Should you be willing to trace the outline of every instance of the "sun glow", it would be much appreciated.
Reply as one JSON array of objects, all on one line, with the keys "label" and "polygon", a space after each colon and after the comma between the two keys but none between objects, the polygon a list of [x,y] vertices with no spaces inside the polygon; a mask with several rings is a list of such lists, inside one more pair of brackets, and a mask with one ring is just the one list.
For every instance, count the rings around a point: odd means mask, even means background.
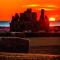
[{"label": "sun glow", "polygon": [[56,19],[52,17],[51,18],[50,16],[49,21],[55,21]]},{"label": "sun glow", "polygon": [[32,5],[27,5],[31,7],[37,7],[41,5],[34,4],[30,4]]}]

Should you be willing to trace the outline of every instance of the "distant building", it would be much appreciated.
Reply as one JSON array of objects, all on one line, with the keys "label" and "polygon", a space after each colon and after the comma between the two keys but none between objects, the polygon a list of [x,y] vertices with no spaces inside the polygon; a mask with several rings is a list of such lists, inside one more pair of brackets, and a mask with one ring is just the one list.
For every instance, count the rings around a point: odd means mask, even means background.
[{"label": "distant building", "polygon": [[[25,12],[20,14],[20,26],[22,30],[23,31],[34,31],[32,32],[37,31],[38,27],[37,29],[37,23],[38,25],[37,20],[37,15],[34,11],[33,13],[31,9],[27,9]],[[23,27],[21,27],[21,26],[22,26]]]},{"label": "distant building", "polygon": [[10,25],[10,31],[15,32],[23,32],[30,31],[28,32],[32,31],[30,32],[36,32],[41,30],[41,31],[45,30],[43,31],[48,31],[49,29],[49,23],[48,18],[44,13],[44,9],[41,9],[41,15],[38,23],[37,18],[37,13],[36,12],[32,12],[32,9],[27,9],[24,13],[20,13],[20,15],[16,13],[14,17],[13,15]]},{"label": "distant building", "polygon": [[37,13],[36,12],[32,12],[32,19],[34,27],[34,32],[40,31],[39,30],[39,25],[37,19]]},{"label": "distant building", "polygon": [[45,14],[45,30],[48,31],[49,31],[49,20],[47,16]]},{"label": "distant building", "polygon": [[[51,21],[50,24],[50,28],[51,32],[52,30],[56,32],[60,31],[60,21]],[[55,29],[52,29],[53,28]]]},{"label": "distant building", "polygon": [[51,26],[50,29],[50,31],[59,32],[60,32],[60,26]]},{"label": "distant building", "polygon": [[19,19],[19,15],[16,13],[14,17],[13,15],[10,25],[10,31],[14,32],[18,32],[18,25],[19,27],[18,23]]},{"label": "distant building", "polygon": [[44,13],[44,9],[41,9],[41,13],[39,21],[40,26],[40,30],[43,31],[48,31],[49,29],[49,22],[48,18]]},{"label": "distant building", "polygon": [[40,30],[45,30],[45,25],[44,14],[44,9],[41,9],[41,13],[39,21],[40,26]]}]

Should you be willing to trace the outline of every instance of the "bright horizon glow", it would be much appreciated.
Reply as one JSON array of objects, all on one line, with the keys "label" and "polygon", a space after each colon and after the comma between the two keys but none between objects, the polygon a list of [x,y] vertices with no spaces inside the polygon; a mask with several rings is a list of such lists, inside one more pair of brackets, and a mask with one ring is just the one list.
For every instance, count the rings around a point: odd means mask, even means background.
[{"label": "bright horizon glow", "polygon": [[52,17],[51,18],[50,16],[49,21],[55,21],[56,19]]},{"label": "bright horizon glow", "polygon": [[10,22],[2,22],[4,21],[0,22],[0,27],[10,27]]}]

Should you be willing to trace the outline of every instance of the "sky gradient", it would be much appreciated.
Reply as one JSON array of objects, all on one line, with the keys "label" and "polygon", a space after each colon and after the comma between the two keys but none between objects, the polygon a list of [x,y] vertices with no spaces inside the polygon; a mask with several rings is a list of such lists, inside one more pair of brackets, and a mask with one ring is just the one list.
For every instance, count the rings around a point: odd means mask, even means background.
[{"label": "sky gradient", "polygon": [[60,18],[60,0],[36,0],[38,1],[32,0],[0,0],[0,21],[10,21],[12,16],[16,13],[19,13],[24,11],[28,8],[32,8],[34,10],[32,11],[41,12],[39,10],[43,9],[42,8],[46,10],[45,13],[45,15],[46,13],[48,17],[51,18],[52,17],[56,19],[57,20],[59,20]]}]

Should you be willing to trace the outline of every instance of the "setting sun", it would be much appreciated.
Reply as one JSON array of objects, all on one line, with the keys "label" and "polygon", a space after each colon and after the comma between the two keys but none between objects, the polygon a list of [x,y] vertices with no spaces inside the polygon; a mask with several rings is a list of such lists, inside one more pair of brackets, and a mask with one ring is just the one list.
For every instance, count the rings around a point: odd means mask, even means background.
[{"label": "setting sun", "polygon": [[50,20],[48,21],[55,21],[56,19],[52,17],[48,19]]}]

